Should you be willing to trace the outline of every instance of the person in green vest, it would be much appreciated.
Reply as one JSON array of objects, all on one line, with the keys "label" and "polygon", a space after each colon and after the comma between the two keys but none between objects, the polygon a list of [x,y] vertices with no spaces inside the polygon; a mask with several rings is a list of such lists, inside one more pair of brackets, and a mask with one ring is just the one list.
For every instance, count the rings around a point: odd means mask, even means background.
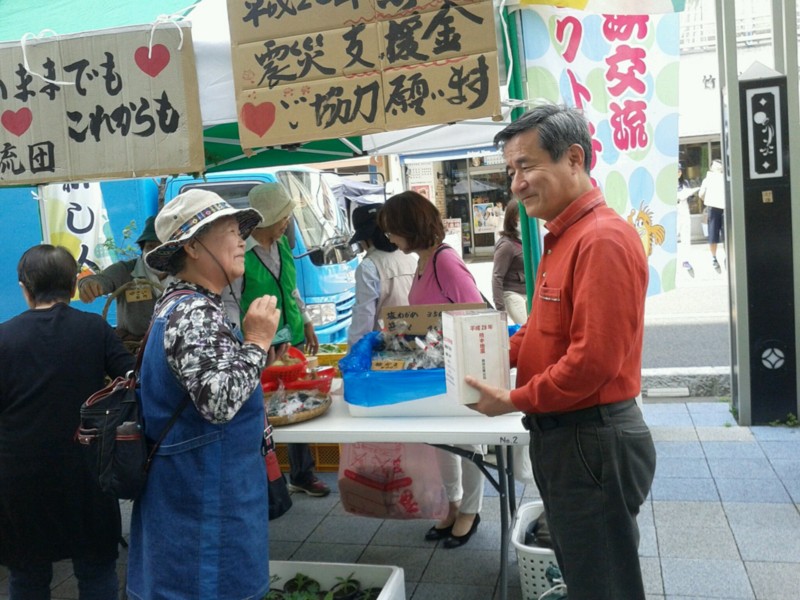
[{"label": "person in green vest", "polygon": [[[234,295],[240,298],[239,307],[239,318],[243,316],[252,302],[265,294],[278,297],[277,307],[281,310],[280,327],[289,327],[291,344],[300,348],[307,354],[315,355],[319,348],[319,342],[313,326],[297,287],[296,272],[293,255],[285,234],[291,218],[294,204],[288,192],[280,182],[256,185],[248,194],[250,205],[261,213],[263,220],[250,236],[255,243],[245,254],[245,275],[231,285]],[[327,496],[330,492],[329,487],[314,475],[315,464],[308,444],[288,444],[290,470],[289,489],[316,497]]]}]

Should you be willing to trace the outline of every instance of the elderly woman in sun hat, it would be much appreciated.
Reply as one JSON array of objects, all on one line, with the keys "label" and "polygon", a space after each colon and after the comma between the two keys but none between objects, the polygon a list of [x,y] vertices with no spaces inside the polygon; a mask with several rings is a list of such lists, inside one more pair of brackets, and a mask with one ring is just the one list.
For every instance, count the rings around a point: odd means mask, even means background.
[{"label": "elderly woman in sun hat", "polygon": [[145,491],[134,503],[128,564],[128,597],[138,599],[163,598],[261,598],[269,588],[267,479],[261,450],[265,420],[260,374],[269,361],[271,343],[281,318],[273,296],[254,298],[244,317],[246,333],[242,339],[225,316],[220,293],[244,272],[245,239],[262,220],[256,209],[235,209],[215,193],[195,188],[178,196],[161,210],[154,223],[161,244],[145,256],[149,267],[175,276],[156,306],[152,327],[146,343],[141,371],[141,396],[146,436],[152,440],[159,436],[174,413],[178,415],[152,462]]}]

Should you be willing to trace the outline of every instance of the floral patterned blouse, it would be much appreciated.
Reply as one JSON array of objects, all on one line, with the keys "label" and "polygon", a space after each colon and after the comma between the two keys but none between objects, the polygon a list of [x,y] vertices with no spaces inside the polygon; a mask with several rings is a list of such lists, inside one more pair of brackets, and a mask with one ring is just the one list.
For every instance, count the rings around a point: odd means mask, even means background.
[{"label": "floral patterned blouse", "polygon": [[[259,346],[249,343],[243,343],[224,313],[221,296],[193,283],[176,280],[163,292],[162,299],[167,298],[171,292],[178,290],[189,290],[201,295],[183,300],[170,315],[165,329],[164,344],[169,368],[188,392],[202,417],[211,423],[220,424],[230,421],[260,383],[260,375],[267,362],[267,353]],[[156,313],[161,309],[162,303],[158,302]]]}]

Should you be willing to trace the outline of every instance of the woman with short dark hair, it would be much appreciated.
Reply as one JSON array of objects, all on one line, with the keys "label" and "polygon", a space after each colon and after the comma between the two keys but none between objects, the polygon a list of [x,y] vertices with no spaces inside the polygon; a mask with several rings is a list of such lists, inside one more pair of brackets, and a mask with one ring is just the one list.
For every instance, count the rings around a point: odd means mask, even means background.
[{"label": "woman with short dark hair", "polygon": [[87,468],[81,447],[73,439],[79,425],[81,404],[104,385],[106,375],[114,379],[133,368],[135,360],[112,329],[99,315],[79,311],[68,305],[74,293],[79,265],[65,248],[44,244],[27,249],[18,263],[18,279],[29,310],[0,325],[0,449],[0,562],[10,569],[9,591],[11,599],[49,598],[54,562],[71,558],[81,598],[117,599],[118,589],[116,566],[121,529],[119,506],[116,499],[103,493]]}]

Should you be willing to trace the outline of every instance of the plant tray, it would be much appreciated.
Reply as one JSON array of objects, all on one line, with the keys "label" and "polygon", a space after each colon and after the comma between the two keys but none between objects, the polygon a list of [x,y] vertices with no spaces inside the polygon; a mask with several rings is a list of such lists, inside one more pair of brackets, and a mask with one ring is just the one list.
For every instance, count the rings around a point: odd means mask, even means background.
[{"label": "plant tray", "polygon": [[379,587],[383,588],[378,600],[406,600],[403,568],[394,566],[336,563],[279,561],[270,561],[270,576],[277,576],[281,579],[272,585],[281,588],[284,582],[292,578],[299,572],[314,578],[318,581],[323,588],[328,589],[337,583],[339,578],[346,578],[350,576],[360,581],[362,587]]}]

